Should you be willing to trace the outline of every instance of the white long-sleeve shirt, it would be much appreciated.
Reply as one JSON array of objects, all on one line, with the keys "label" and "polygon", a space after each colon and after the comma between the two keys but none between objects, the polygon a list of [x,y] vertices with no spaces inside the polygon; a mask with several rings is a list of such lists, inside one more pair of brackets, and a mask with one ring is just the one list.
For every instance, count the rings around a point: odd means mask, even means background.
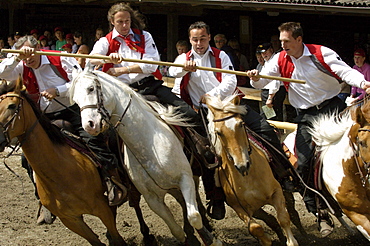
[{"label": "white long-sleeve shirt", "polygon": [[[293,79],[305,80],[306,84],[294,83],[290,83],[288,94],[291,105],[300,109],[306,109],[318,105],[324,101],[338,95],[341,89],[341,85],[335,78],[320,71],[312,61],[310,57],[312,55],[304,44],[304,50],[302,56],[297,59],[293,57],[291,57],[293,63],[295,67],[291,77]],[[336,52],[326,47],[321,46],[321,51],[325,62],[331,69],[335,73],[344,81],[353,86],[360,87],[362,82],[366,81],[363,75],[359,72],[353,69],[340,59]],[[273,76],[281,76],[278,63],[279,53],[270,60],[267,65],[263,67],[261,74]],[[256,88],[262,88],[272,80],[262,79],[256,82],[251,81],[252,86]]]},{"label": "white long-sleeve shirt", "polygon": [[[139,52],[131,49],[128,47],[123,39],[119,37],[119,33],[113,28],[112,39],[115,39],[121,43],[120,48],[119,46],[118,54],[122,54],[123,58],[138,59],[154,61],[159,61],[160,59],[159,54],[154,41],[150,33],[145,31],[143,33],[145,40],[145,52],[143,55]],[[135,64],[139,65],[143,73],[137,73],[123,74],[117,77],[119,79],[127,84],[131,84],[151,75],[151,73],[155,72],[158,66],[158,65],[142,63],[137,63],[127,62],[123,61],[123,62],[119,64],[115,64],[114,67],[122,67],[129,66]],[[90,54],[96,54],[107,55],[109,47],[109,43],[107,37],[101,37],[95,44]],[[133,37],[134,33],[131,28],[128,35],[131,35],[131,40],[135,41]]]},{"label": "white long-sleeve shirt", "polygon": [[[35,75],[39,88],[39,92],[43,92],[47,89],[53,88],[57,88],[60,94],[56,99],[62,103],[67,106],[71,106],[71,104],[67,92],[70,86],[70,82],[67,82],[56,74],[50,65],[50,62],[46,56],[42,55],[41,60],[40,66],[36,69],[32,69]],[[0,64],[0,78],[10,81],[18,79],[18,77],[23,75],[24,66],[22,62],[18,62],[15,60],[16,56],[14,56],[3,60]],[[72,81],[72,71],[74,67],[80,68],[78,64],[76,59],[72,57],[66,57],[60,56],[62,67],[66,72],[70,81]],[[49,102],[45,97],[40,97],[40,107],[42,111],[47,107],[47,108],[46,113],[55,112],[65,109],[66,108],[53,100]],[[49,103],[51,106],[46,107]]]},{"label": "white long-sleeve shirt", "polygon": [[[199,106],[199,102],[201,97],[205,94],[209,94],[211,96],[220,96],[222,100],[227,96],[232,95],[236,88],[237,82],[236,76],[233,74],[222,73],[222,82],[218,81],[213,71],[198,70],[197,71],[190,74],[190,80],[187,88],[192,102],[194,106]],[[212,67],[211,62],[210,56],[213,52],[210,46],[204,55],[198,55],[192,48],[190,56],[193,57],[195,62],[197,66],[208,67]],[[233,70],[233,66],[228,56],[225,52],[221,51],[219,56],[221,60],[221,69]],[[185,71],[182,67],[169,67],[169,75],[178,78],[183,77],[189,71]],[[186,60],[186,54],[184,53],[177,57],[174,63],[180,64],[184,64]]]}]

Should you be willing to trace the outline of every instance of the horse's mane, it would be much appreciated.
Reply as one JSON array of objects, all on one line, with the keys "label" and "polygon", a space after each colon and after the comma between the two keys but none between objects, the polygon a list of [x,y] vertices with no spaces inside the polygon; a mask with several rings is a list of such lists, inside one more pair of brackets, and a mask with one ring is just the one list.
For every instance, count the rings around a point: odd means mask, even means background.
[{"label": "horse's mane", "polygon": [[106,101],[110,98],[106,93],[106,89],[103,85],[103,83],[107,83],[111,84],[117,88],[117,90],[121,89],[126,93],[124,94],[131,95],[132,99],[138,101],[142,109],[150,113],[159,118],[161,118],[167,123],[172,125],[187,126],[192,126],[192,124],[188,123],[189,118],[185,118],[183,114],[176,112],[176,107],[170,106],[166,107],[157,102],[153,102],[145,100],[139,93],[137,93],[126,84],[121,81],[115,77],[109,75],[103,72],[96,70],[92,72],[86,69],[76,77],[73,81],[72,86],[69,88],[71,101],[74,95],[75,85],[78,80],[82,76],[90,77],[92,79],[98,78],[102,85],[103,96]]},{"label": "horse's mane", "polygon": [[351,117],[351,112],[348,110],[341,113],[336,112],[333,114],[324,114],[317,117],[311,122],[313,126],[309,130],[310,134],[312,134],[313,139],[317,146],[318,146],[323,150],[330,145],[338,141],[343,137],[346,132],[354,123],[353,119]]},{"label": "horse's mane", "polygon": [[[232,100],[239,95],[236,94],[229,96],[222,100],[218,97],[208,97],[207,102],[208,105],[218,110],[222,111],[226,113],[231,113],[246,114],[247,112],[246,108],[244,106],[240,105],[235,105],[232,101]],[[217,154],[221,155],[222,151],[222,145],[215,132],[213,120],[214,120],[214,116],[210,110],[209,111],[207,117],[209,123],[208,124],[208,128],[211,139],[211,142],[214,144],[215,148]]]},{"label": "horse's mane", "polygon": [[58,145],[64,144],[66,143],[63,135],[59,129],[58,127],[51,123],[50,119],[46,117],[36,105],[26,92],[27,91],[23,91],[22,90],[21,95],[30,105],[38,121],[43,128],[50,139],[54,144],[60,144]]}]

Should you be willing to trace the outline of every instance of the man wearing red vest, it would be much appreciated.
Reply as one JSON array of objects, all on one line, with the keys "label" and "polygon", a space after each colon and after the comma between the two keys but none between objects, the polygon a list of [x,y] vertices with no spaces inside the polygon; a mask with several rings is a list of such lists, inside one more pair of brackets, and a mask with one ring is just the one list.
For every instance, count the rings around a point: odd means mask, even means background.
[{"label": "man wearing red vest", "polygon": [[[303,44],[303,31],[300,23],[292,22],[287,22],[279,26],[280,35],[283,51],[273,57],[265,66],[260,73],[266,75],[287,77],[296,79],[305,80],[306,84],[292,83],[289,84],[284,82],[288,91],[289,99],[292,106],[296,108],[298,116],[295,120],[298,125],[295,146],[298,157],[298,172],[309,186],[314,187],[313,183],[312,160],[314,149],[312,142],[312,137],[309,132],[310,122],[315,116],[325,113],[343,110],[346,106],[342,100],[337,96],[341,89],[341,86],[337,79],[340,79],[351,85],[365,89],[370,88],[370,82],[366,81],[363,75],[357,71],[351,68],[344,62],[339,57],[334,51],[326,47],[318,45]],[[315,194],[307,190],[304,199],[308,211],[319,215],[319,229],[323,237],[329,235],[333,230],[333,225],[332,220],[325,209],[325,205],[322,201],[316,207]],[[248,76],[250,76],[252,85],[257,88],[261,88],[270,82],[270,80],[257,78],[258,70],[247,71]],[[301,193],[305,191],[302,188]]]},{"label": "man wearing red vest", "polygon": [[[72,69],[80,69],[76,59],[72,57],[48,56],[34,54],[34,51],[40,51],[40,46],[34,37],[30,35],[20,38],[16,44],[17,48],[25,52],[6,59],[0,65],[0,78],[11,81],[16,80],[19,75],[23,77],[24,84],[28,92],[35,102],[39,104],[40,108],[50,120],[56,120],[58,119],[65,120],[71,123],[75,131],[89,146],[92,151],[97,154],[100,162],[105,170],[101,173],[105,173],[108,178],[112,176],[119,178],[117,170],[117,159],[105,143],[103,135],[92,136],[83,130],[81,123],[80,110],[77,104],[71,105],[68,95],[69,82],[72,78]],[[108,180],[109,195],[108,198],[111,206],[121,204],[124,199],[123,195],[127,192],[119,189],[117,185],[113,184]]]},{"label": "man wearing red vest", "polygon": [[[188,53],[178,56],[174,63],[184,64],[184,68],[180,67],[169,67],[169,74],[174,77],[183,77],[180,87],[181,98],[197,109],[201,107],[201,102],[203,95],[220,96],[222,99],[233,94],[237,88],[237,80],[235,75],[226,73],[216,73],[209,71],[197,70],[195,66],[210,67],[214,67],[229,70],[234,70],[229,57],[226,53],[210,46],[209,43],[211,38],[209,26],[203,22],[196,22],[190,26],[188,30],[189,38],[192,48]],[[207,199],[211,200],[212,211],[210,215],[216,219],[222,219],[225,213],[224,202],[224,195],[221,187],[215,187],[214,170],[203,168],[203,181]],[[246,105],[248,113],[242,116],[246,125],[270,143],[282,153],[282,147],[272,127],[256,112],[252,110],[253,109]],[[282,161],[291,166],[283,153],[282,155]]]}]

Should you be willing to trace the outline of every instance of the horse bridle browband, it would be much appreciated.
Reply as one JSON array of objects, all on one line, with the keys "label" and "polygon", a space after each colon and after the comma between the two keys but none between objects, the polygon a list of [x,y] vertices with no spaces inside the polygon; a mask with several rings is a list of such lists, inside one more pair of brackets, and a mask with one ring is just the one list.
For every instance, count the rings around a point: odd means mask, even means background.
[{"label": "horse bridle browband", "polygon": [[214,119],[213,122],[220,122],[225,121],[232,118],[236,117],[238,114],[239,113],[234,113],[234,114],[227,116],[223,118],[218,119]]}]

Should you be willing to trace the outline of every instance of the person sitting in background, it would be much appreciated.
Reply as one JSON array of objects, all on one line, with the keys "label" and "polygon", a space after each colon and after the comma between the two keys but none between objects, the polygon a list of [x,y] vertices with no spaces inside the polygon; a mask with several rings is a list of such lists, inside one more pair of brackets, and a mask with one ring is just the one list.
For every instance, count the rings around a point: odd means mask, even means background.
[{"label": "person sitting in background", "polygon": [[235,52],[239,60],[240,67],[238,68],[240,69],[236,68],[236,69],[242,71],[248,70],[250,69],[247,57],[243,54],[242,55],[240,45],[237,39],[233,38],[228,41],[228,46],[230,46]]},{"label": "person sitting in background", "polygon": [[37,29],[34,29],[30,31],[30,34],[35,37],[36,40],[40,39],[39,38],[39,33]]},{"label": "person sitting in background", "polygon": [[[364,75],[365,79],[370,82],[370,65],[366,61],[366,54],[364,50],[362,49],[357,49],[354,53],[354,58],[355,65],[352,67]],[[351,94],[350,96],[352,100],[351,99],[351,104],[354,104],[360,101],[365,97],[366,93],[366,91],[361,88],[356,87],[352,87],[351,90]]]},{"label": "person sitting in background", "polygon": [[71,45],[72,49],[72,52],[69,53],[76,53],[77,51],[77,46],[74,42],[74,38],[73,34],[69,33],[67,35],[66,33],[65,40],[66,38],[66,43]]}]

